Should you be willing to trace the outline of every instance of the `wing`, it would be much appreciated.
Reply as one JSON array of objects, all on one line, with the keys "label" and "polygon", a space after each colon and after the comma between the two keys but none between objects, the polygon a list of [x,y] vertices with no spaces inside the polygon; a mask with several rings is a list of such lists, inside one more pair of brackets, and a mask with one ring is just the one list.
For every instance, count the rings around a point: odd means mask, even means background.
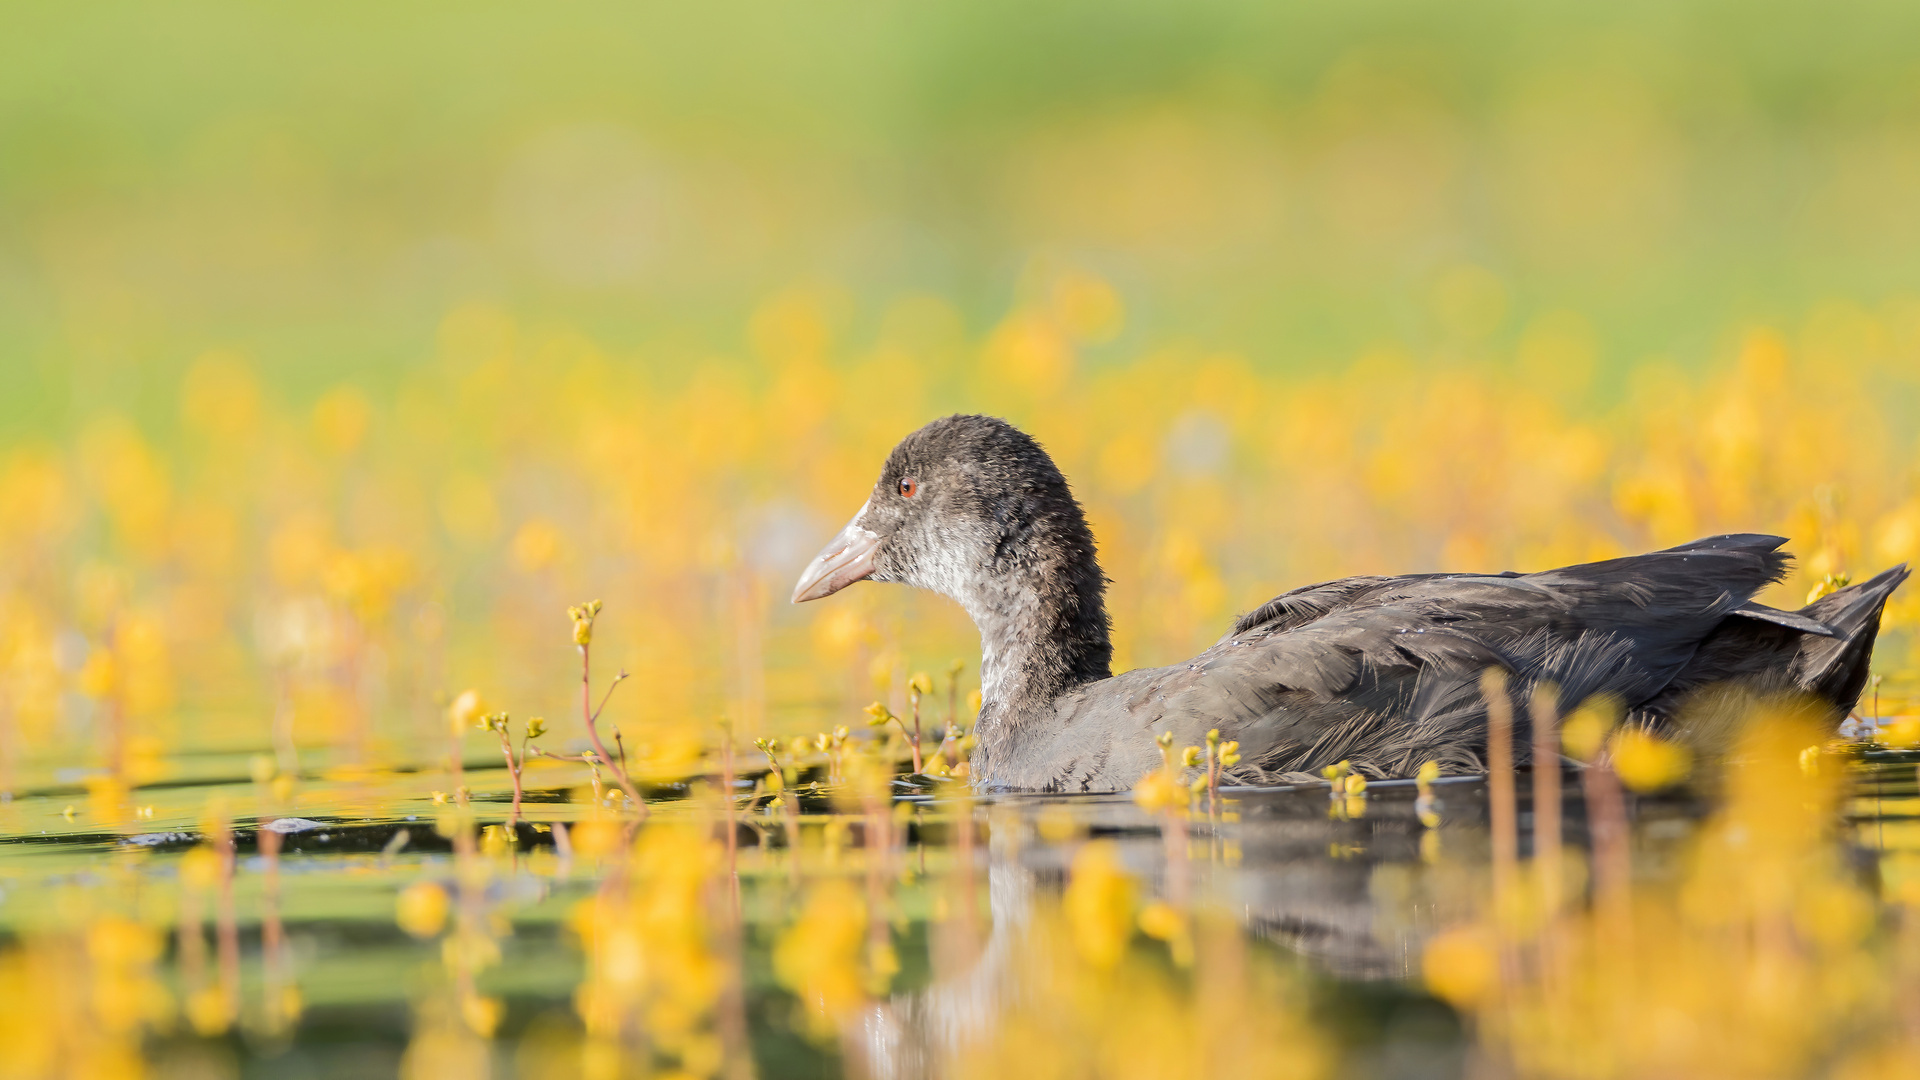
[{"label": "wing", "polygon": [[[1344,759],[1375,775],[1405,775],[1430,758],[1459,768],[1477,767],[1486,716],[1478,685],[1481,671],[1494,664],[1508,669],[1516,701],[1525,701],[1539,682],[1554,683],[1563,710],[1596,693],[1613,694],[1630,706],[1653,697],[1686,665],[1707,635],[1787,568],[1779,536],[1719,536],[1665,551],[1529,574],[1346,578],[1285,593],[1237,622],[1234,632],[1186,665],[1131,673],[1062,700],[1060,734],[1104,724],[1117,728],[1109,745],[1137,745],[1139,731],[1175,730],[1177,746],[1197,744],[1211,725],[1241,742],[1247,776],[1264,779],[1307,771]],[[1151,753],[1144,760],[1100,761],[1123,787],[1155,763]]]}]

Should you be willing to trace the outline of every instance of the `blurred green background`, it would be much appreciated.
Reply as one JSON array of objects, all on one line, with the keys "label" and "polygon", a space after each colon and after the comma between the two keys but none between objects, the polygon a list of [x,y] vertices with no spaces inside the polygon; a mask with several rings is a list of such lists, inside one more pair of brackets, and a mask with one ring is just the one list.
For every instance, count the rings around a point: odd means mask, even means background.
[{"label": "blurred green background", "polygon": [[[431,353],[434,329],[450,306],[479,298],[585,331],[615,350],[678,358],[742,348],[744,313],[769,292],[803,280],[843,289],[854,337],[902,293],[939,293],[982,328],[1005,310],[1034,258],[1066,258],[1095,268],[1129,297],[1128,343],[1177,337],[1246,350],[1263,370],[1312,370],[1380,342],[1511,341],[1533,313],[1569,307],[1590,319],[1600,344],[1600,391],[1617,392],[1623,366],[1652,352],[1695,363],[1740,320],[1793,318],[1835,294],[1870,302],[1920,286],[1920,8],[1899,2],[1425,2],[829,2],[809,4],[341,3],[301,9],[242,3],[7,3],[0,14],[0,425],[45,434],[100,405],[170,417],[179,371],[212,344],[245,349],[286,393],[316,395],[348,368],[378,379]],[[1460,263],[1489,270],[1498,283],[1446,276]]]}]

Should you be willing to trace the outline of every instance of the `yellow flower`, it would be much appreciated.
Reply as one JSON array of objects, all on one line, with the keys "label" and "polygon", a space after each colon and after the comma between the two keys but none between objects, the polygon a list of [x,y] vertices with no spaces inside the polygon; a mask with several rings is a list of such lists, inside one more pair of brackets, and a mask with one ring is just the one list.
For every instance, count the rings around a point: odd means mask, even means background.
[{"label": "yellow flower", "polygon": [[931,676],[923,671],[914,673],[908,681],[908,688],[913,694],[923,697],[933,694],[933,684]]},{"label": "yellow flower", "polygon": [[1691,754],[1685,747],[1659,738],[1641,729],[1626,729],[1614,737],[1611,747],[1614,769],[1626,786],[1638,792],[1650,792],[1669,787],[1683,780],[1690,774]]},{"label": "yellow flower", "polygon": [[223,1033],[232,1022],[233,1008],[227,994],[218,986],[208,986],[200,989],[187,996],[185,1009],[189,1023],[198,1035],[209,1037]]},{"label": "yellow flower", "polygon": [[875,701],[863,710],[869,717],[868,726],[873,727],[880,727],[895,719],[889,708],[883,702]]},{"label": "yellow flower", "polygon": [[772,953],[775,978],[799,997],[813,1017],[816,1035],[830,1036],[838,1020],[864,1002],[866,981],[860,963],[867,927],[865,903],[853,886],[838,878],[830,878],[813,887],[796,923],[781,935]]},{"label": "yellow flower", "polygon": [[1075,947],[1085,961],[1095,967],[1104,969],[1113,967],[1124,955],[1133,934],[1136,887],[1133,879],[1119,867],[1115,846],[1109,841],[1094,841],[1084,845],[1073,859],[1069,883],[1063,895],[1063,907]]},{"label": "yellow flower", "polygon": [[1566,720],[1561,732],[1562,746],[1568,754],[1582,761],[1591,761],[1604,745],[1612,723],[1612,718],[1595,708],[1582,707]]},{"label": "yellow flower", "polygon": [[397,900],[396,921],[400,928],[413,937],[425,939],[437,936],[445,926],[450,906],[447,894],[439,885],[428,882],[415,882],[400,893]]},{"label": "yellow flower", "polygon": [[96,649],[88,655],[78,675],[78,688],[83,695],[96,699],[102,699],[112,694],[118,682],[118,668],[110,651],[103,649]]},{"label": "yellow flower", "polygon": [[1141,930],[1149,936],[1162,941],[1170,941],[1185,930],[1185,920],[1179,911],[1164,901],[1156,901],[1144,907],[1139,914],[1138,922]]},{"label": "yellow flower", "polygon": [[1428,942],[1422,958],[1422,973],[1427,986],[1434,994],[1458,1008],[1468,1008],[1486,999],[1497,987],[1498,967],[1496,946],[1485,934],[1474,930],[1460,929],[1441,933]]},{"label": "yellow flower", "polygon": [[462,997],[460,1004],[461,1016],[471,1031],[483,1038],[490,1038],[496,1028],[503,1013],[503,1006],[500,999],[470,993]]},{"label": "yellow flower", "polygon": [[533,717],[526,723],[526,734],[529,739],[536,739],[545,734],[547,729],[546,722],[543,717]]},{"label": "yellow flower", "polygon": [[1892,748],[1910,749],[1920,744],[1920,718],[1906,717],[1889,724],[1878,732],[1876,740]]},{"label": "yellow flower", "polygon": [[1198,767],[1203,761],[1203,752],[1201,748],[1196,746],[1189,746],[1184,749],[1182,755],[1182,766],[1188,768]]},{"label": "yellow flower", "polygon": [[218,852],[203,843],[191,849],[182,856],[179,866],[179,873],[182,883],[193,889],[204,892],[217,887],[222,871],[222,859]]},{"label": "yellow flower", "polygon": [[1139,782],[1134,789],[1133,795],[1135,803],[1150,813],[1155,813],[1185,805],[1186,799],[1181,789],[1160,770],[1155,770]]},{"label": "yellow flower", "polygon": [[1349,796],[1358,796],[1364,793],[1367,787],[1367,781],[1365,777],[1357,773],[1353,773],[1345,776],[1340,786],[1343,791]]}]

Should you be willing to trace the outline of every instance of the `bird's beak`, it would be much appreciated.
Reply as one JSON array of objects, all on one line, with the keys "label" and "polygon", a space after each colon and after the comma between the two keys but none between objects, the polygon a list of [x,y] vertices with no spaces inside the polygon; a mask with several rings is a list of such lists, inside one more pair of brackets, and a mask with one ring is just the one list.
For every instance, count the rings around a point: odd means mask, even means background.
[{"label": "bird's beak", "polygon": [[825,597],[871,575],[875,570],[874,559],[880,540],[877,534],[861,527],[858,523],[866,508],[840,531],[806,567],[795,586],[791,601],[796,604]]}]

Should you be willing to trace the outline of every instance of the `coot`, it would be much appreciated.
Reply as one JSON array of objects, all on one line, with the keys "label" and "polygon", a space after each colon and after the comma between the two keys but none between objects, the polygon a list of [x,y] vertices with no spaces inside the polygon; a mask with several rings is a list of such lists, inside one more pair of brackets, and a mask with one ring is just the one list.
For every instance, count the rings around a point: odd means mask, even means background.
[{"label": "coot", "polygon": [[1479,675],[1491,666],[1505,668],[1517,702],[1544,680],[1556,685],[1563,710],[1599,693],[1613,696],[1636,724],[1665,725],[1693,690],[1731,681],[1758,692],[1804,690],[1844,714],[1861,694],[1884,602],[1908,573],[1904,564],[1791,612],[1756,604],[1751,597],[1783,576],[1790,561],[1780,537],[1750,534],[1716,536],[1657,552],[1539,572],[1348,577],[1290,590],[1238,619],[1221,641],[1185,663],[1112,675],[1105,583],[1085,517],[1055,463],[1031,437],[996,417],[941,418],[912,433],[892,451],[866,504],[801,574],[793,602],[823,598],[861,579],[912,584],[949,596],[966,610],[982,634],[982,701],[970,774],[983,786],[1044,791],[1103,791],[1129,788],[1161,760],[1155,736],[1171,730],[1178,745],[1198,745],[1210,728],[1241,744],[1237,781],[1271,783],[1345,760],[1374,777],[1409,775],[1430,759],[1452,772],[1478,769],[1487,719]]}]

